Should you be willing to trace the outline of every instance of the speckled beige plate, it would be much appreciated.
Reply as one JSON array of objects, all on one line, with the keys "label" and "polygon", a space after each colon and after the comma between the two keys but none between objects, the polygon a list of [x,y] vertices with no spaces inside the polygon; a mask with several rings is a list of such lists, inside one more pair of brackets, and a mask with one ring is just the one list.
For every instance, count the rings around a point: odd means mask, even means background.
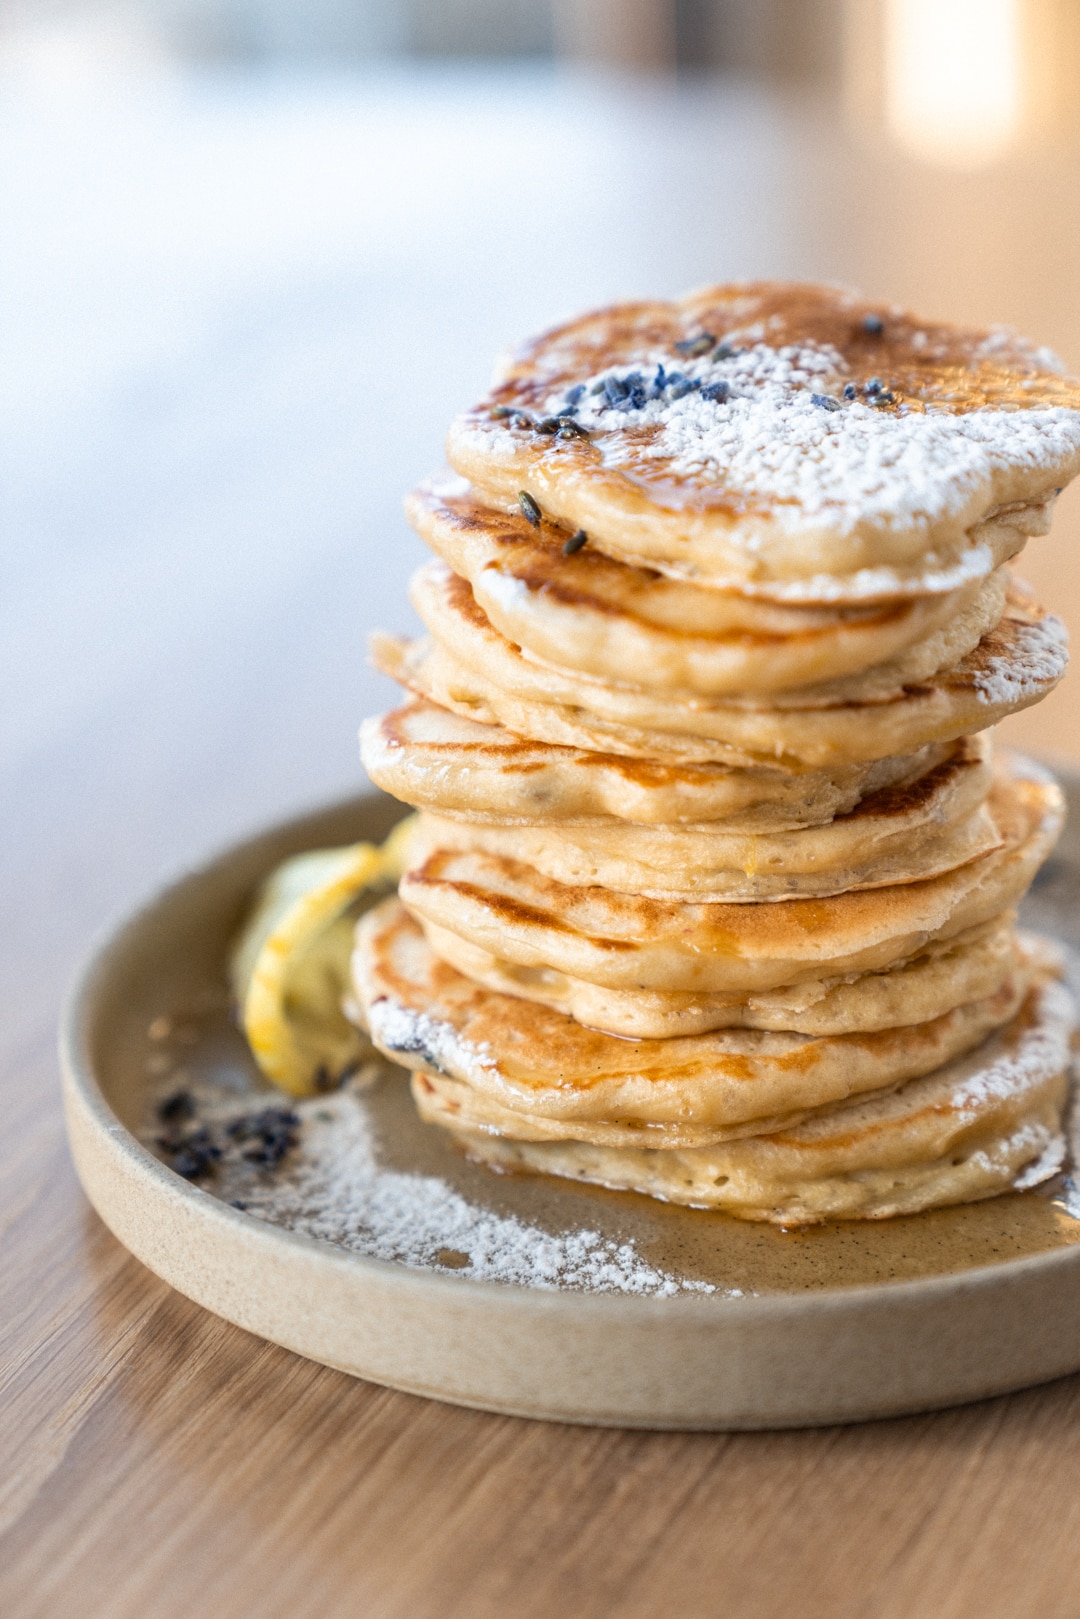
[{"label": "speckled beige plate", "polygon": [[[462,1404],[554,1420],[643,1427],[752,1428],[845,1422],[957,1403],[1043,1381],[1080,1368],[1080,1216],[1080,1202],[1067,1178],[1034,1192],[880,1224],[839,1224],[792,1234],[623,1194],[536,1178],[502,1178],[464,1160],[440,1133],[417,1122],[401,1070],[389,1070],[373,1089],[307,1105],[302,1139],[338,1147],[347,1123],[367,1165],[355,1187],[338,1173],[321,1184],[319,1154],[305,1161],[303,1191],[281,1197],[292,1154],[276,1170],[251,1168],[216,1171],[199,1186],[180,1178],[153,1153],[153,1101],[182,1084],[235,1108],[268,1101],[228,1015],[223,969],[229,940],[258,879],[288,852],[384,834],[402,810],[388,798],[365,797],[288,824],[235,848],[161,893],[97,949],[65,1012],[61,1047],[70,1145],[86,1193],[113,1233],[148,1267],[195,1301],[262,1337],[363,1378]],[[1080,946],[1080,786],[1072,782],[1073,829],[1027,903],[1026,920]],[[526,1281],[504,1279],[507,1242]]]}]

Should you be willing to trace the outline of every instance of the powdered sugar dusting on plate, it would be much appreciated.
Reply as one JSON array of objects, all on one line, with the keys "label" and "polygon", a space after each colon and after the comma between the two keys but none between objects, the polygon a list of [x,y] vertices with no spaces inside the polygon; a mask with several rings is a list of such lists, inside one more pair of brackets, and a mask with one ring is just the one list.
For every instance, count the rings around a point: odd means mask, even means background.
[{"label": "powdered sugar dusting on plate", "polygon": [[[372,1258],[479,1280],[537,1288],[667,1297],[739,1292],[670,1273],[648,1263],[633,1240],[612,1238],[587,1227],[551,1232],[518,1217],[476,1206],[439,1176],[393,1169],[381,1162],[378,1140],[361,1084],[327,1096],[293,1104],[300,1121],[298,1145],[270,1173],[234,1154],[220,1162],[213,1183],[214,1195],[267,1222]],[[243,1102],[195,1085],[200,1121],[221,1132],[232,1118],[250,1110],[251,1094]],[[380,1073],[373,1064],[368,1079]]]}]

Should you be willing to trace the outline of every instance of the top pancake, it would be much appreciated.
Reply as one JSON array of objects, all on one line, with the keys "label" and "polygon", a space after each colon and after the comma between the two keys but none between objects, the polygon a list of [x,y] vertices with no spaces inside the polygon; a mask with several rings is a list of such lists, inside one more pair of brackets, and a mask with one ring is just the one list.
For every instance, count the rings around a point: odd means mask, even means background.
[{"label": "top pancake", "polygon": [[554,522],[589,533],[590,543],[610,556],[679,577],[783,601],[856,601],[948,591],[991,572],[1034,532],[1045,532],[1052,497],[1080,468],[1080,385],[1060,376],[1055,358],[1000,330],[969,330],[929,322],[833,288],[765,282],[707,288],[678,301],[619,304],[584,316],[526,343],[504,366],[488,398],[453,424],[447,445],[450,462],[490,503],[510,506],[525,489]]}]

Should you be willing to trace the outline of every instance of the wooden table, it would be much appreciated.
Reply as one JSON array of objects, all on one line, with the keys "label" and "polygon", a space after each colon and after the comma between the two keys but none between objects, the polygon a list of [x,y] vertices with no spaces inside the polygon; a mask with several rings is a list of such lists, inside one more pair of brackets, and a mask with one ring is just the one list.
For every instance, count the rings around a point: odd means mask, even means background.
[{"label": "wooden table", "polygon": [[[0,1297],[0,1610],[7,1619],[277,1619],[732,1615],[740,1619],[1073,1619],[1080,1609],[1080,1379],[943,1414],[843,1430],[736,1436],[607,1432],[554,1427],[452,1409],[354,1382],[260,1343],[199,1311],[129,1259],[86,1207],[65,1154],[53,1046],[60,995],[94,929],[166,874],[248,827],[355,785],[354,725],[391,693],[363,664],[365,630],[408,623],[403,581],[420,552],[398,516],[399,493],[434,461],[448,415],[480,386],[499,343],[591,301],[756,272],[842,277],[944,315],[1014,321],[1080,364],[1080,305],[1075,298],[1080,171],[1071,153],[1033,151],[985,173],[953,176],[850,141],[826,111],[737,88],[610,88],[513,73],[400,79],[111,81],[63,98],[32,82],[4,110],[5,308],[16,310],[3,386],[12,530],[0,600],[3,978]],[[1071,550],[1080,504],[1067,496],[1055,538],[1033,547],[1027,572],[1080,625],[1080,576]],[[1033,745],[1080,758],[1080,716],[1067,691],[1012,729]]]}]

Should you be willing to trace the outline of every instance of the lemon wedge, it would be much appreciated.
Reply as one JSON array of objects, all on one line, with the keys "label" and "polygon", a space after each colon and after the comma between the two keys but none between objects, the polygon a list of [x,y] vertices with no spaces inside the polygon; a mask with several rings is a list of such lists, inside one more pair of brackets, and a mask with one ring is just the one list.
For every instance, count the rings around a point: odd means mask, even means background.
[{"label": "lemon wedge", "polygon": [[349,963],[356,917],[397,881],[403,868],[408,839],[415,817],[400,822],[382,846],[364,842],[342,847],[308,851],[285,860],[263,883],[231,955],[230,976],[241,1025],[259,1069],[271,1082],[295,1096],[312,1094],[336,1081],[371,1051],[363,1035],[347,1020],[341,1007],[349,986]]}]

